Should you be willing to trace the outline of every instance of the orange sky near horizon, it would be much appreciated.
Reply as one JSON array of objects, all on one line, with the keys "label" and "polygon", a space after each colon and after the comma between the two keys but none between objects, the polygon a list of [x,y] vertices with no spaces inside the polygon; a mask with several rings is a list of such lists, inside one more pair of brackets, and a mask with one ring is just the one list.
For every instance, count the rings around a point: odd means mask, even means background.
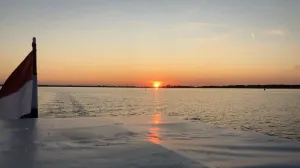
[{"label": "orange sky near horizon", "polygon": [[[31,50],[31,40],[33,36],[37,37],[38,69],[39,84],[88,85],[143,85],[152,86],[152,81],[161,81],[165,85],[205,85],[256,84],[300,84],[300,35],[299,31],[300,25],[299,19],[300,11],[295,7],[300,5],[298,1],[285,2],[276,0],[256,1],[251,2],[227,0],[222,1],[214,0],[208,1],[202,0],[196,1],[192,0],[182,1],[177,0],[160,2],[152,1],[118,1],[112,2],[87,0],[84,4],[81,0],[63,1],[54,0],[50,2],[22,2],[6,1],[0,2],[0,15],[5,17],[1,20],[0,39],[0,83],[4,82],[11,73]],[[21,18],[31,18],[26,20]]]}]

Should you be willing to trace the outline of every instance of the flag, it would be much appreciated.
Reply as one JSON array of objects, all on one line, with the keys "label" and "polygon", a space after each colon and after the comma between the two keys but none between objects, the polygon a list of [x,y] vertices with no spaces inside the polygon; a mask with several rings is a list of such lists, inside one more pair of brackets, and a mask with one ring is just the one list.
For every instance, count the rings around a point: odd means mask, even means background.
[{"label": "flag", "polygon": [[0,119],[9,119],[30,118],[37,118],[37,86],[36,63],[36,59],[35,38],[33,44],[33,49],[28,55],[6,80],[0,91]]}]

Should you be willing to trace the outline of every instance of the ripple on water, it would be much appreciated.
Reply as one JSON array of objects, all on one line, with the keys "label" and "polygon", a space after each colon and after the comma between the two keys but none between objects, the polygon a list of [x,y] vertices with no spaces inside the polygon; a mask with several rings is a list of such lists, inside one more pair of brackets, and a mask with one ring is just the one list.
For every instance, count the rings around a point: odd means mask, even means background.
[{"label": "ripple on water", "polygon": [[194,122],[202,122],[220,126],[244,130],[249,130],[286,138],[300,140],[300,90],[271,90],[265,91],[253,89],[159,89],[155,91],[151,89],[111,88],[39,88],[39,111],[41,117],[52,117],[56,118],[65,117],[87,117],[110,116],[151,115],[158,112],[170,116],[179,116]]}]

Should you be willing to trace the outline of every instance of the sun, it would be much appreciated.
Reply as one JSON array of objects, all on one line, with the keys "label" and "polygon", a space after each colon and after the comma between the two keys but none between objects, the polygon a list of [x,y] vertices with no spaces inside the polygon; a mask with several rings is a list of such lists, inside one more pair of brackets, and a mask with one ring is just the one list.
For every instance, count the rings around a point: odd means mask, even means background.
[{"label": "sun", "polygon": [[155,88],[159,88],[161,86],[161,82],[153,82],[153,87]]}]

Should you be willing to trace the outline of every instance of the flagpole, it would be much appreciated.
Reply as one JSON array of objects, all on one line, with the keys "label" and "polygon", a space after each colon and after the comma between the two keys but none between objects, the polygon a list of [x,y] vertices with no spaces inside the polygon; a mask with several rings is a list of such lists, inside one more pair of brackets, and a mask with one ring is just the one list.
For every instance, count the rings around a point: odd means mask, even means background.
[{"label": "flagpole", "polygon": [[36,55],[36,39],[37,38],[33,37],[32,47],[33,57],[33,66],[34,64],[33,69],[33,75],[37,75],[37,70]]},{"label": "flagpole", "polygon": [[34,118],[38,118],[38,90],[37,73],[37,54],[36,43],[36,39],[37,38],[33,37],[32,45],[33,61],[33,83],[32,100],[31,117]]}]

